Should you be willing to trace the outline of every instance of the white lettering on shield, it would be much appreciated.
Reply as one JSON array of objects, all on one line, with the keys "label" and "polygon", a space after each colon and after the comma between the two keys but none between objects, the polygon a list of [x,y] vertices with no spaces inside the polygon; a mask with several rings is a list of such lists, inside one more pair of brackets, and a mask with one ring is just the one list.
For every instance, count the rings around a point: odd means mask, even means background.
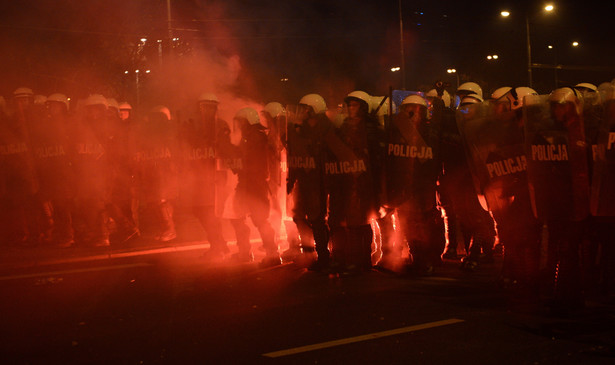
[{"label": "white lettering on shield", "polygon": [[487,167],[490,177],[490,178],[499,177],[516,173],[524,171],[527,169],[527,161],[525,156],[518,156],[514,158],[509,158],[504,160],[487,163]]},{"label": "white lettering on shield", "polygon": [[414,146],[399,144],[388,144],[388,155],[399,157],[403,157],[425,159],[433,159],[433,152],[431,147],[427,146]]},{"label": "white lettering on shield", "polygon": [[330,162],[325,164],[325,174],[344,174],[362,172],[366,172],[366,166],[364,160],[355,160],[351,161]]},{"label": "white lettering on shield", "polygon": [[610,132],[609,135],[607,147],[607,150],[611,150],[612,147],[615,142],[615,132]]},{"label": "white lettering on shield", "polygon": [[532,145],[531,148],[532,160],[537,161],[567,161],[568,159],[567,145],[563,144],[559,144],[557,145]]}]

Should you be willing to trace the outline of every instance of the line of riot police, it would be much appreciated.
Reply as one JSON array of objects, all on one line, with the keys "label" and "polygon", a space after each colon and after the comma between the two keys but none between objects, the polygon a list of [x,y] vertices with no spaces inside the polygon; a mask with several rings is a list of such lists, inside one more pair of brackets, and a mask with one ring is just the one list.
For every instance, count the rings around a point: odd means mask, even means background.
[{"label": "line of riot police", "polygon": [[[611,199],[613,185],[610,180],[613,172],[609,141],[613,128],[612,121],[613,85],[604,82],[600,88],[584,82],[573,87],[559,88],[546,95],[539,95],[528,87],[502,88],[495,91],[489,100],[470,103],[457,109],[457,121],[472,172],[474,187],[484,208],[489,211],[495,220],[499,240],[505,249],[502,276],[504,283],[513,287],[516,297],[534,301],[546,293],[553,310],[566,312],[583,308],[585,293],[598,288],[612,292],[613,234],[607,227],[613,224],[613,211],[604,204]],[[543,243],[543,227],[547,227],[547,240]],[[546,247],[546,257],[541,256],[542,247]]]},{"label": "line of riot police", "polygon": [[[124,240],[139,234],[129,209],[123,210],[120,201],[130,194],[132,174],[126,172],[127,154],[126,147],[127,123],[120,118],[120,105],[112,99],[115,115],[108,108],[110,101],[100,95],[92,95],[84,101],[79,114],[69,113],[69,99],[59,92],[46,97],[35,97],[31,89],[23,87],[16,89],[10,103],[1,113],[0,149],[2,150],[1,169],[2,238],[10,244],[33,245],[41,243],[69,247],[79,240],[95,246],[106,246],[110,245],[108,221],[112,215],[118,231]],[[123,103],[124,114],[131,108]]]},{"label": "line of riot police", "polygon": [[[2,157],[1,202],[3,206],[2,234],[8,241],[29,244],[44,242],[66,247],[79,243],[104,246],[138,237],[142,230],[141,214],[148,211],[155,221],[156,239],[165,242],[176,238],[174,210],[178,204],[186,205],[205,230],[212,249],[206,255],[219,260],[231,254],[220,225],[227,218],[234,230],[238,251],[232,258],[243,263],[253,260],[247,216],[259,232],[266,255],[263,264],[269,266],[310,256],[312,270],[353,274],[371,269],[373,264],[385,270],[431,275],[442,259],[456,259],[460,240],[465,254],[461,266],[464,270],[475,271],[481,262],[491,262],[498,246],[505,247],[501,281],[530,297],[539,295],[544,278],[554,276],[551,284],[555,306],[582,306],[585,283],[598,281],[612,290],[613,234],[609,231],[615,213],[613,201],[613,85],[606,83],[599,88],[586,83],[540,95],[528,87],[498,87],[486,101],[478,84],[470,82],[460,85],[452,99],[440,82],[429,92],[396,92],[387,97],[372,96],[362,91],[349,92],[336,116],[319,94],[307,94],[293,107],[271,102],[260,111],[243,107],[233,118],[241,137],[232,143],[230,125],[217,117],[218,98],[208,92],[199,96],[197,115],[184,121],[174,121],[167,107],[155,107],[137,122],[130,115],[130,108],[97,94],[88,96],[76,112],[69,112],[67,97],[59,93],[38,104],[29,88],[16,89],[10,111],[2,114],[0,153]],[[540,257],[544,226],[548,231],[547,256]],[[288,251],[278,253],[282,232],[287,233]]]}]

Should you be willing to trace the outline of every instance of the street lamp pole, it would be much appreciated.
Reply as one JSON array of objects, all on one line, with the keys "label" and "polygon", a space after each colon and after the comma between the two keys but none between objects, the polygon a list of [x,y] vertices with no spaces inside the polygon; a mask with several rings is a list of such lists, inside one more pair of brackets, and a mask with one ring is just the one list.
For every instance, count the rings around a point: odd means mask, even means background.
[{"label": "street lamp pole", "polygon": [[527,57],[527,61],[528,81],[528,85],[531,89],[533,84],[532,75],[532,70],[531,53],[530,32],[529,19],[527,15],[525,16],[526,30],[526,35]]},{"label": "street lamp pole", "polygon": [[399,11],[399,16],[400,38],[400,44],[401,62],[401,66],[402,90],[406,90],[405,83],[406,76],[405,73],[405,64],[404,45],[403,38],[404,40],[403,31],[402,8],[401,0],[398,1]]},{"label": "street lamp pole", "polygon": [[139,79],[139,72],[141,72],[138,69],[136,70],[135,71],[136,92],[136,103],[138,107],[140,104],[140,100]]},{"label": "street lamp pole", "polygon": [[457,73],[456,69],[447,69],[447,73],[451,74],[451,73],[455,74],[456,80],[456,89],[460,88],[459,87],[460,82],[459,78],[459,74]]},{"label": "street lamp pole", "polygon": [[167,0],[166,2],[167,12],[167,22],[168,34],[169,40],[173,39],[173,33],[171,13],[171,0]]}]

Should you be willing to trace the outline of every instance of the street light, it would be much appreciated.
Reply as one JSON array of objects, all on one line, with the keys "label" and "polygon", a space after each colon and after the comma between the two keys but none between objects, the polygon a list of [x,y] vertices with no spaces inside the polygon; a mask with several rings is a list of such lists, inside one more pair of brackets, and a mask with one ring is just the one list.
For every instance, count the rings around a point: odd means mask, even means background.
[{"label": "street light", "polygon": [[402,90],[405,90],[405,63],[404,44],[403,40],[404,36],[403,31],[402,5],[402,0],[399,0],[398,3],[399,22],[400,40],[400,50],[401,62],[401,66],[400,71],[401,69],[402,86]]},{"label": "street light", "polygon": [[[527,58],[528,80],[528,87],[532,87],[533,82],[532,77],[532,72],[531,49],[530,34],[529,17],[527,13],[525,15],[526,36]],[[554,6],[551,4],[547,4],[544,8],[545,12],[550,12],[554,10]],[[500,12],[502,17],[506,17],[510,16],[510,12],[506,10]]]},{"label": "street light", "polygon": [[489,60],[496,60],[500,57],[496,54],[492,55],[488,55],[487,58]]},{"label": "street light", "polygon": [[447,69],[447,73],[451,74],[455,74],[456,78],[456,88],[459,88],[459,75],[456,70],[457,69],[452,68],[448,68],[450,69]]},{"label": "street light", "polygon": [[[140,103],[140,74],[143,73],[148,74],[152,71],[148,69],[146,70],[142,70],[136,69],[134,70],[135,76],[135,85],[136,97],[137,105],[141,104]],[[128,75],[131,71],[125,69],[124,74]]]},{"label": "street light", "polygon": [[548,45],[547,48],[553,52],[553,60],[554,64],[553,68],[554,72],[554,76],[555,88],[553,89],[557,89],[559,81],[558,80],[558,75],[557,68],[558,70],[557,59],[557,49],[552,45]]}]

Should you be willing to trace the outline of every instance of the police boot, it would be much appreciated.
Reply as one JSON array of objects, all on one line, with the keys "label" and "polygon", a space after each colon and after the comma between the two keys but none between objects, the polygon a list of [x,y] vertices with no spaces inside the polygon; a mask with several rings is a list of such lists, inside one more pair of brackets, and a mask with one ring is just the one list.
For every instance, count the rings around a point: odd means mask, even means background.
[{"label": "police boot", "polygon": [[323,221],[320,221],[312,223],[316,254],[318,259],[310,265],[309,270],[321,272],[329,269],[330,260],[329,241],[329,232],[325,222]]},{"label": "police boot", "polygon": [[177,235],[173,218],[173,208],[171,204],[166,201],[162,201],[159,207],[161,215],[163,228],[161,234],[156,239],[162,242],[167,242],[176,239]]},{"label": "police boot", "polygon": [[263,245],[265,249],[266,255],[264,259],[260,263],[261,268],[266,268],[279,265],[282,263],[278,251],[278,247],[275,241],[275,232],[269,222],[265,221],[257,227],[259,231]]},{"label": "police boot", "polygon": [[238,263],[244,263],[251,262],[255,259],[251,251],[250,236],[250,228],[246,224],[243,219],[231,219],[230,222],[235,232],[237,242],[238,252],[232,255],[231,258],[234,261]]}]

